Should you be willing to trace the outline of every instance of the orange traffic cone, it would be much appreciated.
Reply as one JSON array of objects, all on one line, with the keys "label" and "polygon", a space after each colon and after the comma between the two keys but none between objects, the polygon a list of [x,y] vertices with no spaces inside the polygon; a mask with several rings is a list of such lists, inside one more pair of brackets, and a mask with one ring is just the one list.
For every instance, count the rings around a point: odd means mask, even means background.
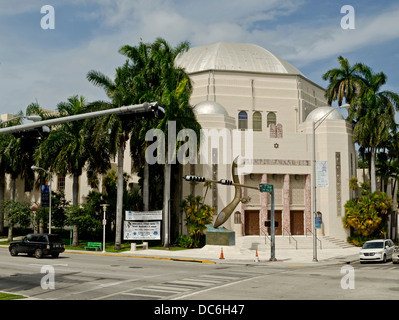
[{"label": "orange traffic cone", "polygon": [[256,262],[260,262],[259,255],[258,257],[258,252],[256,249],[256,256],[254,261]]},{"label": "orange traffic cone", "polygon": [[224,259],[223,248],[221,248],[221,250],[220,259]]}]

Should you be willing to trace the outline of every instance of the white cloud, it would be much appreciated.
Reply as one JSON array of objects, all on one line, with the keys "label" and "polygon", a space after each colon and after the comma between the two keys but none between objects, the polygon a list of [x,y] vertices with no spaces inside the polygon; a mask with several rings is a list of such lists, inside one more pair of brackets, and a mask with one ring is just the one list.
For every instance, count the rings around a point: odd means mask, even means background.
[{"label": "white cloud", "polygon": [[[79,41],[62,51],[47,47],[40,43],[28,47],[24,46],[25,38],[14,38],[12,33],[0,33],[0,62],[1,112],[10,112],[23,109],[36,98],[43,107],[54,109],[57,103],[74,94],[81,94],[89,100],[105,98],[102,89],[94,87],[86,79],[87,72],[92,69],[101,71],[113,78],[115,68],[126,60],[118,53],[118,49],[125,44],[135,45],[141,40],[150,42],[160,35],[173,45],[185,40],[196,46],[219,41],[230,41],[254,43],[264,47],[300,68],[327,58],[335,58],[339,55],[397,38],[399,9],[396,5],[384,12],[368,16],[356,14],[356,30],[342,30],[340,26],[340,14],[338,9],[336,16],[328,18],[324,16],[318,17],[309,12],[309,21],[299,21],[295,14],[309,4],[304,1],[284,0],[217,0],[190,1],[170,0],[77,0],[67,1],[59,0],[46,2],[54,5],[56,10],[56,25],[62,9],[69,5],[76,10],[76,15],[97,26],[89,31],[93,35],[90,41],[83,43]],[[10,16],[28,12],[37,11],[40,19],[40,7],[44,4],[40,0],[16,1],[11,7],[8,1],[0,0],[0,15]],[[0,30],[13,27],[2,25],[0,20]]]},{"label": "white cloud", "polygon": [[317,29],[296,26],[296,32],[282,32],[281,39],[278,43],[292,43],[292,52],[284,55],[286,59],[296,63],[300,66],[330,57],[337,57],[338,55],[347,53],[371,46],[378,45],[387,41],[399,38],[399,21],[397,17],[399,16],[399,7],[394,7],[389,10],[378,15],[356,16],[356,28],[353,30],[345,30],[340,27],[340,20],[337,20],[333,23],[331,22],[327,25]]}]

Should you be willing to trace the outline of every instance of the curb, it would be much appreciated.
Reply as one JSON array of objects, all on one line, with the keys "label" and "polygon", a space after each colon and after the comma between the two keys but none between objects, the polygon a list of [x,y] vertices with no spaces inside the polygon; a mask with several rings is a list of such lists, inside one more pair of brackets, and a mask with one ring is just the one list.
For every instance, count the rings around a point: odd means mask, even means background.
[{"label": "curb", "polygon": [[208,264],[216,264],[216,262],[214,261],[202,259],[198,259],[178,258],[163,257],[149,256],[133,255],[129,254],[109,253],[107,253],[78,251],[72,250],[66,250],[64,251],[68,253],[85,254],[97,255],[106,256],[112,256],[123,257],[136,258],[151,259],[158,260],[171,261],[192,262]]}]

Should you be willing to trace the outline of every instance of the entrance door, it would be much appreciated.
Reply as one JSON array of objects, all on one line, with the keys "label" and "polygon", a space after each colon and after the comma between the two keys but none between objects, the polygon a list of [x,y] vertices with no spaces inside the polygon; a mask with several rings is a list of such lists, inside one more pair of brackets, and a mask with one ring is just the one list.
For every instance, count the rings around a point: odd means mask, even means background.
[{"label": "entrance door", "polygon": [[[275,235],[282,235],[282,211],[280,210],[275,210],[275,221],[278,222],[278,226],[276,227],[275,228]],[[268,210],[268,220],[271,220],[271,212],[272,211]],[[268,228],[268,229],[268,233],[270,236],[271,232],[270,228]]]},{"label": "entrance door", "polygon": [[304,211],[296,211],[292,210],[294,211],[290,211],[290,226],[291,234],[294,235],[304,235]]},{"label": "entrance door", "polygon": [[259,235],[259,210],[245,210],[245,235]]}]

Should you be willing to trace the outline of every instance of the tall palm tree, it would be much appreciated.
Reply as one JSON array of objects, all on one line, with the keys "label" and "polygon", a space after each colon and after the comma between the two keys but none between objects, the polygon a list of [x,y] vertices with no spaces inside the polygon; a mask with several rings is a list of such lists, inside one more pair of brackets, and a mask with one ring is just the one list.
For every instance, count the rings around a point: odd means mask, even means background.
[{"label": "tall palm tree", "polygon": [[[160,84],[157,91],[160,97],[159,101],[165,109],[165,116],[159,123],[158,128],[164,131],[166,141],[169,141],[168,133],[169,125],[176,125],[176,133],[185,128],[191,128],[199,138],[201,127],[197,120],[189,101],[192,91],[192,87],[188,74],[182,69],[174,66],[174,62],[177,55],[189,49],[189,43],[183,42],[172,48],[163,38],[159,38],[152,44],[152,55],[160,76],[159,80]],[[164,242],[165,247],[170,246],[170,235],[169,231],[170,209],[171,171],[171,160],[174,160],[166,158],[164,173]],[[174,141],[177,150],[184,142],[178,141]],[[168,155],[170,153],[175,155],[175,150],[167,150]],[[174,146],[167,146],[169,148]]]},{"label": "tall palm tree", "polygon": [[394,119],[396,110],[399,108],[399,95],[391,91],[380,91],[381,87],[386,83],[387,77],[383,72],[375,73],[369,67],[363,66],[362,72],[363,78],[363,85],[360,94],[352,100],[349,110],[349,118],[353,119],[355,124],[354,129],[354,141],[365,148],[368,147],[371,153],[370,162],[370,184],[371,192],[376,191],[376,172],[375,165],[377,152],[378,148],[382,148],[390,136],[390,132],[395,129],[396,124]]},{"label": "tall palm tree", "polygon": [[[126,118],[124,119],[116,115],[112,115],[105,117],[100,120],[96,130],[97,134],[95,138],[96,141],[104,141],[104,139],[108,139],[107,147],[110,153],[117,156],[117,206],[116,219],[115,250],[121,249],[122,227],[123,188],[123,170],[124,154],[127,142],[129,138],[133,122]],[[129,105],[133,103],[133,96],[131,90],[129,72],[127,68],[127,63],[125,65],[116,69],[116,75],[114,81],[102,73],[94,70],[88,72],[87,78],[91,83],[104,89],[107,95],[111,99],[111,103],[105,102],[96,102],[97,105],[106,109],[119,107]],[[109,139],[105,135],[109,132]]]},{"label": "tall palm tree", "polygon": [[375,163],[377,149],[383,146],[394,124],[394,116],[399,104],[399,95],[391,91],[380,91],[381,87],[386,83],[387,79],[386,75],[382,72],[374,73],[371,68],[361,63],[357,63],[352,66],[341,55],[338,59],[341,68],[332,69],[326,72],[322,77],[325,80],[329,80],[329,84],[326,91],[326,97],[329,103],[333,101],[337,100],[339,105],[342,105],[343,99],[350,104],[348,119],[352,120],[354,127],[354,141],[365,149],[369,148],[371,153],[370,166],[370,186],[372,192],[376,191],[376,186]]},{"label": "tall palm tree", "polygon": [[338,100],[338,105],[341,106],[344,98],[348,104],[359,94],[363,85],[364,80],[362,77],[362,70],[364,69],[364,65],[360,63],[356,63],[355,65],[351,66],[348,61],[348,60],[339,55],[338,60],[340,68],[336,68],[329,70],[321,76],[323,80],[328,80],[329,84],[326,90],[326,97],[330,105],[334,101]]},{"label": "tall palm tree", "polygon": [[[54,172],[58,174],[65,175],[69,174],[73,176],[72,197],[72,203],[75,207],[79,205],[79,179],[87,162],[91,155],[87,152],[85,140],[87,133],[84,120],[70,122],[64,123],[57,126],[51,132],[47,139],[37,148],[35,155],[36,163],[42,167],[48,168],[50,172]],[[83,97],[75,95],[69,98],[67,102],[62,102],[57,105],[57,110],[60,117],[75,115],[85,113],[90,110],[88,105]],[[76,226],[73,226],[73,246],[78,246],[78,230]]]}]

